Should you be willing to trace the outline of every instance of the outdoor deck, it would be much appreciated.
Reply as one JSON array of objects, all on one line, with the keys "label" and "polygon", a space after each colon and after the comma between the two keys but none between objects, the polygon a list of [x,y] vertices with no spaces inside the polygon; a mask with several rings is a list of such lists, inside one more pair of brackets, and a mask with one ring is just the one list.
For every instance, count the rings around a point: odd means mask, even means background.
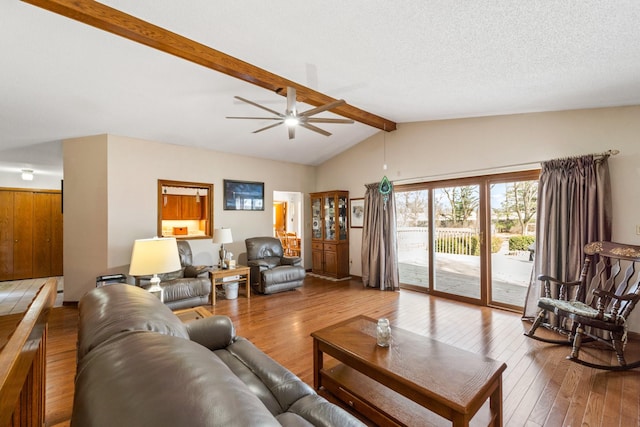
[{"label": "outdoor deck", "polygon": [[[531,277],[533,262],[529,260],[529,252],[520,252],[512,254],[504,249],[492,255],[492,266],[493,270],[492,289],[493,300],[516,306],[523,306],[529,281]],[[457,255],[437,253],[436,284],[435,288],[440,291],[473,298],[480,298],[479,277],[480,273],[478,257],[469,255]],[[401,283],[428,288],[428,266],[426,249],[420,248],[404,249],[399,252],[399,271]]]}]

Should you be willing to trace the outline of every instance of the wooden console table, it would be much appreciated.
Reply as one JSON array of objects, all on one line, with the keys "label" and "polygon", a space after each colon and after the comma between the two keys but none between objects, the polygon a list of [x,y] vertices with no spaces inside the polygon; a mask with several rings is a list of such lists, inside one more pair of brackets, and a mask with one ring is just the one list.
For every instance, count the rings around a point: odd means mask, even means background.
[{"label": "wooden console table", "polygon": [[[358,316],[313,333],[314,387],[331,399],[338,400],[376,424],[397,426],[442,424],[443,418],[452,422],[454,426],[468,426],[471,420],[489,398],[489,417],[485,425],[502,426],[502,372],[507,368],[504,363],[439,342],[392,326],[391,347],[383,348],[376,345],[376,321],[364,316]],[[325,366],[323,360],[324,352],[339,361],[329,366]]]},{"label": "wooden console table", "polygon": [[232,269],[225,269],[213,268],[209,270],[212,287],[211,297],[210,301],[212,305],[216,305],[216,286],[222,285],[227,282],[222,281],[225,277],[239,276],[239,279],[230,281],[231,282],[237,281],[237,282],[245,284],[246,294],[247,299],[250,299],[250,267],[239,265]]}]

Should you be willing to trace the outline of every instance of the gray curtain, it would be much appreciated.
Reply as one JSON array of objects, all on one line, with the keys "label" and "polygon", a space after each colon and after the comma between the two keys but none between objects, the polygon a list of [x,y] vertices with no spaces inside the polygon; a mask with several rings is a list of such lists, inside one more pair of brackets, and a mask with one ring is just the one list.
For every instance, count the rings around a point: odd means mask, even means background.
[{"label": "gray curtain", "polygon": [[397,259],[396,214],[394,192],[388,193],[388,200],[384,201],[384,197],[379,191],[379,183],[365,185],[366,189],[364,200],[364,214],[362,248],[362,277],[364,286],[378,288],[382,290],[399,290],[399,277]]},{"label": "gray curtain", "polygon": [[583,248],[588,242],[611,239],[611,198],[608,160],[608,156],[586,156],[553,160],[543,163],[540,178],[538,191],[536,235],[536,247],[533,272],[525,303],[523,318],[533,318],[537,313],[537,301],[544,293],[544,288],[541,282],[537,280],[538,275],[544,274],[566,281],[578,280],[584,259]]}]

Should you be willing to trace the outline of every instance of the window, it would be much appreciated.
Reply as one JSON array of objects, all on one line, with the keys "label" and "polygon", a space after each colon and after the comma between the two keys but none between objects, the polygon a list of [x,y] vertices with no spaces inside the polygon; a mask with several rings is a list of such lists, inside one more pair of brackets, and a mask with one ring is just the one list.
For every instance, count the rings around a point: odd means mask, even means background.
[{"label": "window", "polygon": [[212,238],[213,216],[213,184],[162,180],[158,180],[158,217],[157,232],[158,236],[194,239],[203,238]]}]

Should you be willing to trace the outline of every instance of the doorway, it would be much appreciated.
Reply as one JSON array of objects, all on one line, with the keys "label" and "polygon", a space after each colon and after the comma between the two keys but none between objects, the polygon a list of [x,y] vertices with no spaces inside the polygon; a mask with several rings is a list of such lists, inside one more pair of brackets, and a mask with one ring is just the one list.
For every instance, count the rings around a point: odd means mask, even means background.
[{"label": "doorway", "polygon": [[435,294],[475,304],[518,310],[522,308],[533,265],[533,243],[535,239],[535,216],[538,170],[395,186],[397,220],[398,262],[401,287]]},{"label": "doorway", "polygon": [[302,204],[302,193],[298,192],[273,191],[273,237],[279,237],[287,254],[303,257],[303,246],[301,243],[303,240],[303,228],[302,226],[304,218]]}]

